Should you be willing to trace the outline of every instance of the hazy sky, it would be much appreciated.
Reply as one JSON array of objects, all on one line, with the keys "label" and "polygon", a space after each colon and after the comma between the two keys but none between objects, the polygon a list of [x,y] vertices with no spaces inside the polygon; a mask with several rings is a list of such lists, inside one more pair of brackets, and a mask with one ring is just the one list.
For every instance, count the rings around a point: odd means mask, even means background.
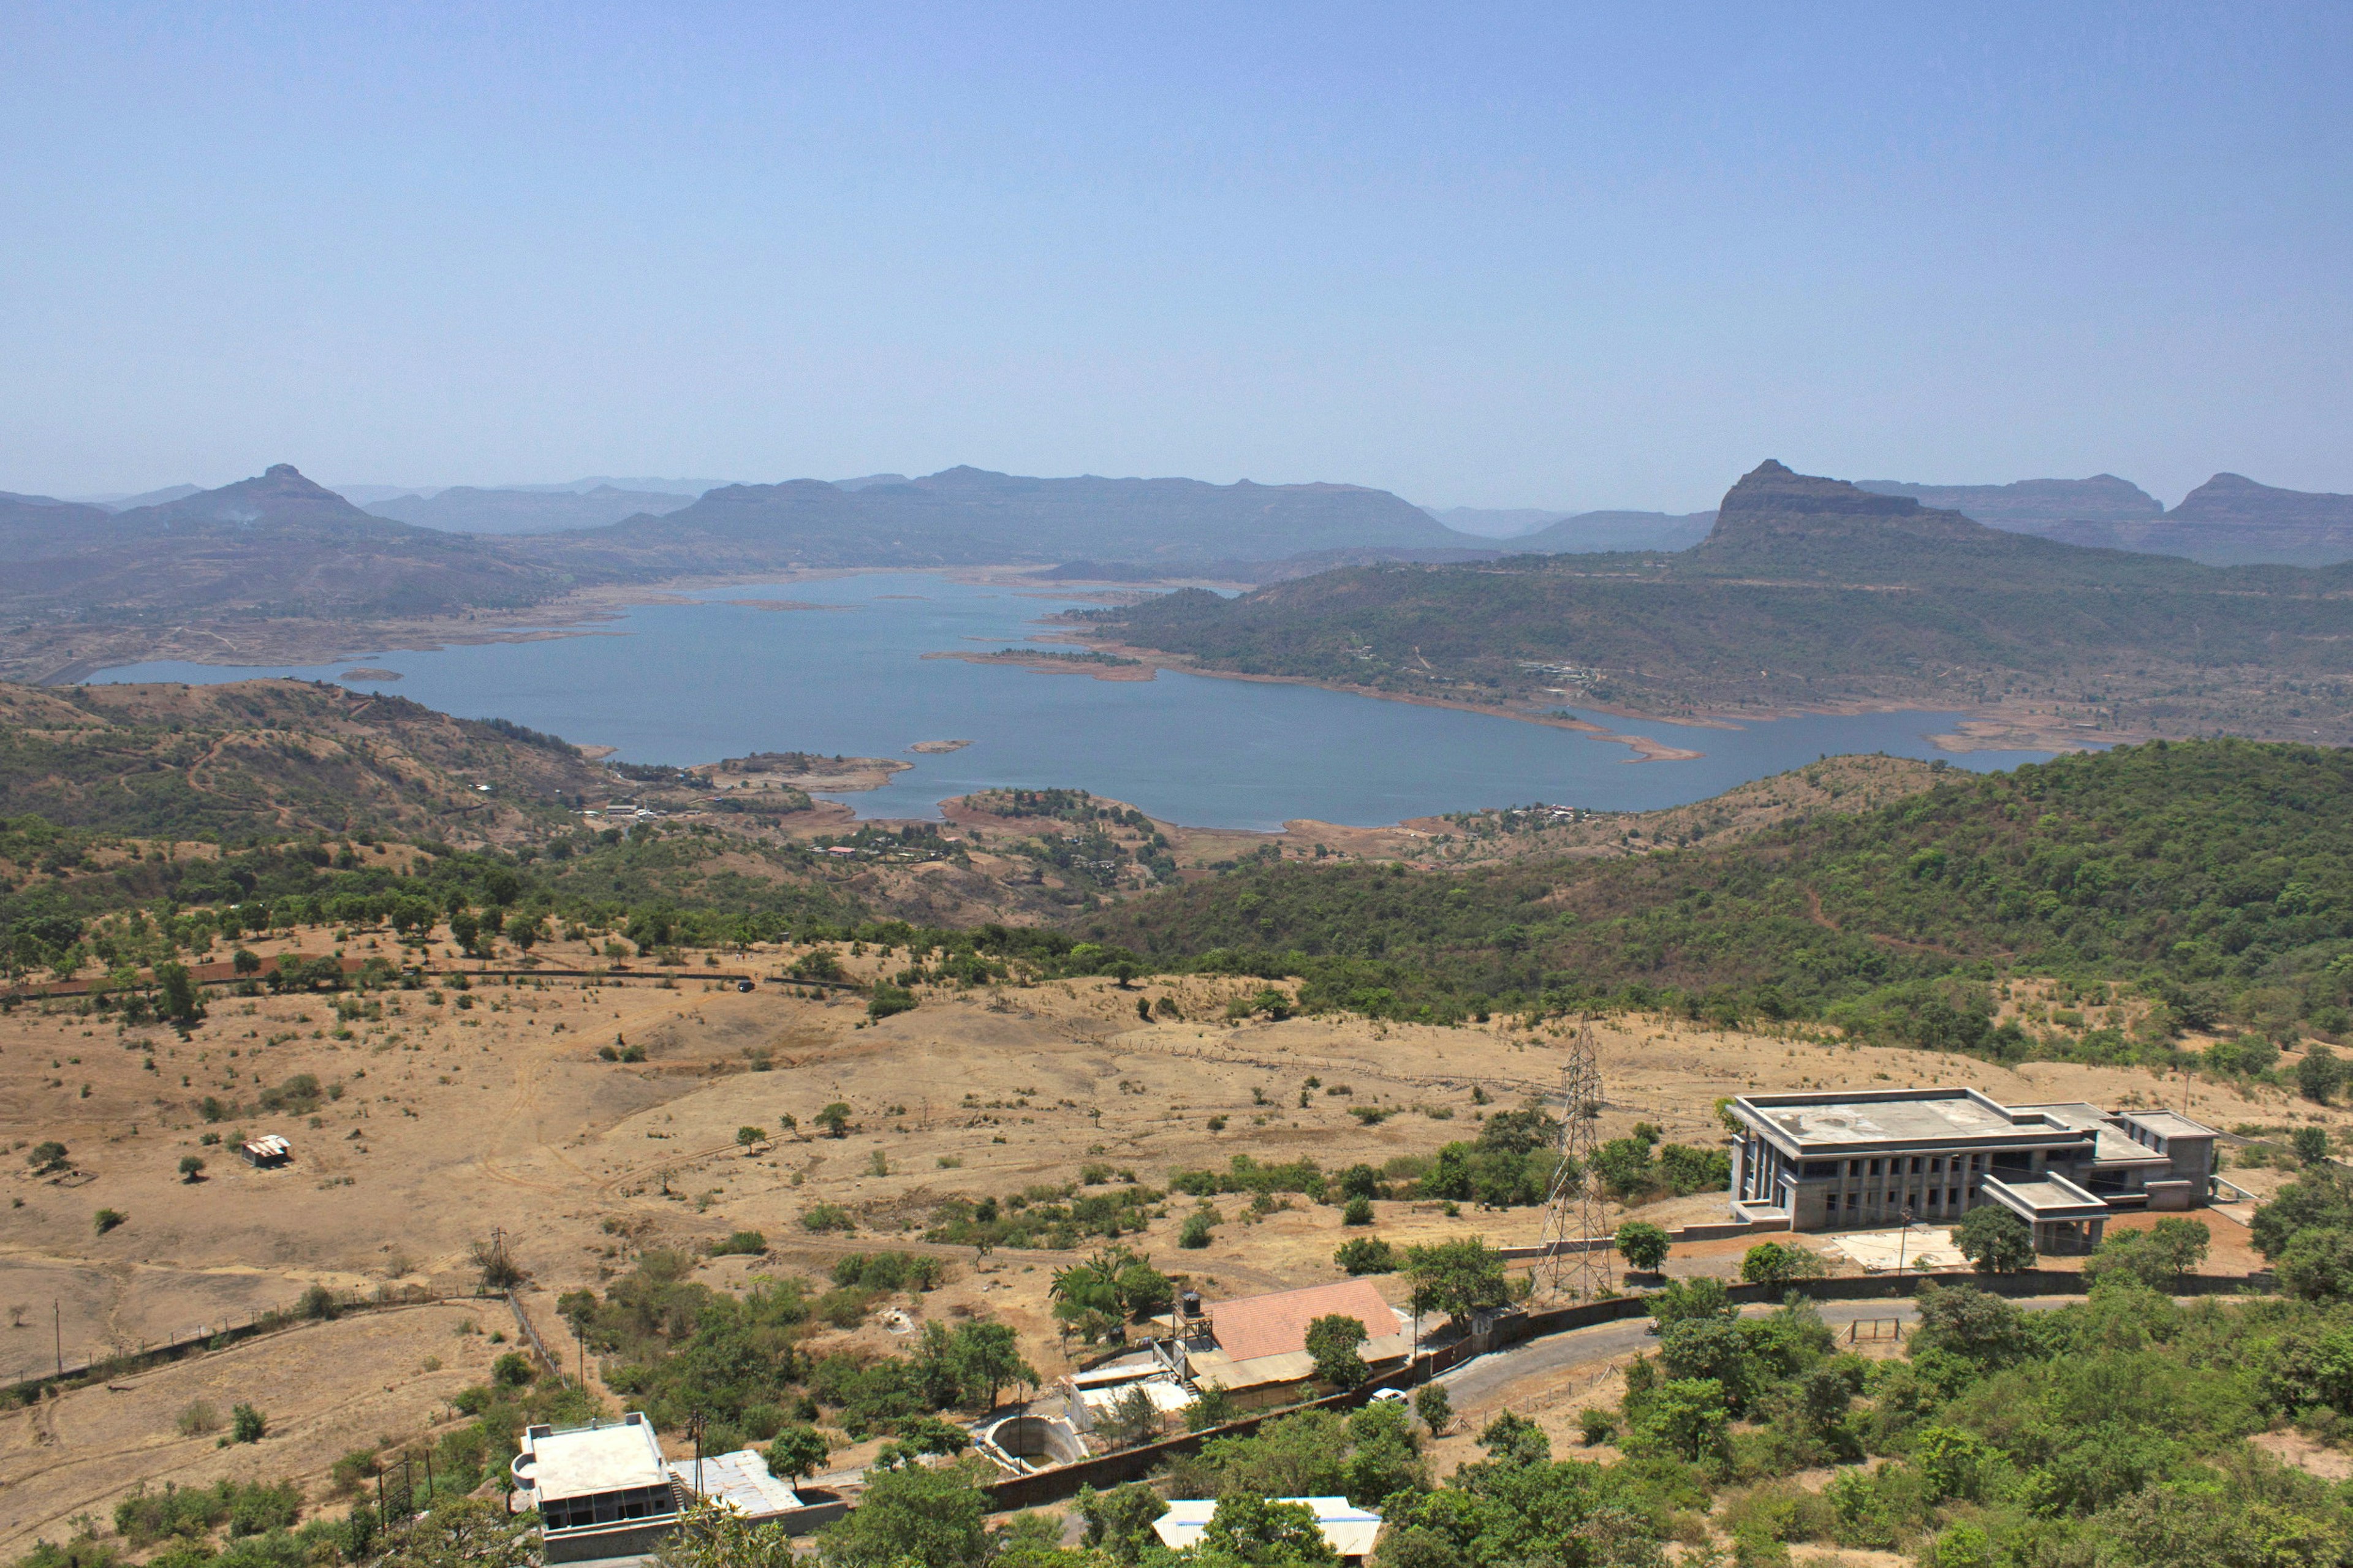
[{"label": "hazy sky", "polygon": [[2353,491],[2353,6],[2332,5],[120,5],[14,1],[0,9],[0,489],[68,493],[227,481],[286,460],[329,482],[485,483],[613,473],[781,478],[944,468],[1369,482],[1430,504],[1701,507],[1765,456],[1818,473],[1952,482],[2117,471],[2171,500],[2218,468],[2297,488]]}]

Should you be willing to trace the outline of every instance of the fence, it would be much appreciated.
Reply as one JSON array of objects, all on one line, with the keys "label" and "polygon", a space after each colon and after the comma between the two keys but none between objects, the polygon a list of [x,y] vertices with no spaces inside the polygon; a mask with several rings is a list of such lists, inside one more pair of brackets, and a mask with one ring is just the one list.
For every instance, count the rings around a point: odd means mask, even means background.
[{"label": "fence", "polygon": [[220,1348],[259,1335],[351,1312],[478,1299],[474,1294],[435,1294],[417,1287],[367,1293],[329,1291],[314,1311],[309,1292],[286,1308],[248,1310],[242,1322],[232,1321],[210,1327],[199,1326],[185,1336],[153,1343],[121,1344],[103,1354],[85,1352],[79,1361],[64,1362],[61,1353],[43,1372],[25,1373],[0,1386],[0,1404],[21,1404],[37,1397],[53,1386],[60,1388],[131,1373],[204,1350]]}]

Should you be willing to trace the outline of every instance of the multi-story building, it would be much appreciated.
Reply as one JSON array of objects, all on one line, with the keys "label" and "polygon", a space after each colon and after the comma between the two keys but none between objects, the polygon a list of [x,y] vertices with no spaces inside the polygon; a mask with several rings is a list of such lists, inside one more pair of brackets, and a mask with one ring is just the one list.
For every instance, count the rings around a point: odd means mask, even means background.
[{"label": "multi-story building", "polygon": [[1971,1207],[1996,1202],[2033,1226],[2038,1251],[2068,1253],[2097,1245],[2108,1215],[2120,1209],[2183,1209],[2205,1202],[2211,1190],[2216,1131],[2172,1110],[2110,1112],[2080,1101],[2007,1108],[1973,1089],[1938,1088],[1878,1091],[1756,1095],[1734,1099],[1728,1108],[1745,1130],[1733,1145],[1730,1195],[1736,1216],[1781,1219],[1801,1231],[1957,1221]]}]

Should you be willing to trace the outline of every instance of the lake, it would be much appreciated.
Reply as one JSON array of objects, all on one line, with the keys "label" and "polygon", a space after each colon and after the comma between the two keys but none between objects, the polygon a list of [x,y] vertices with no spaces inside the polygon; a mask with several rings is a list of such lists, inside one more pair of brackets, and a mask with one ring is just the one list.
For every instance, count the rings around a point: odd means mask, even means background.
[{"label": "lake", "polygon": [[[1579,713],[1604,728],[1705,753],[1697,760],[1635,763],[1628,746],[1548,726],[1297,686],[1163,672],[1146,683],[922,658],[925,653],[1015,647],[1038,632],[1037,617],[1083,601],[921,574],[867,574],[821,581],[696,591],[693,603],[640,605],[582,636],[371,655],[307,667],[226,667],[163,660],[100,671],[91,680],[219,682],[267,675],[332,680],[358,665],[397,670],[404,679],[342,683],[396,693],[464,717],[502,717],[581,743],[613,745],[625,761],[694,763],[765,750],[901,757],[915,763],[882,790],[840,796],[867,816],[931,816],[937,801],[990,785],[1073,786],[1128,802],[1160,819],[1188,825],[1273,830],[1293,817],[1370,826],[1443,811],[1542,802],[1611,810],[1685,804],[1832,753],[1870,752],[1937,758],[1929,735],[1953,729],[1959,714],[1925,712],[1794,718],[1717,730]],[[2043,752],[1977,752],[1951,756],[1955,766],[1990,771],[2045,758]],[[950,754],[911,755],[912,743],[955,738],[974,743]],[[785,600],[824,608],[764,609],[729,601]]]}]

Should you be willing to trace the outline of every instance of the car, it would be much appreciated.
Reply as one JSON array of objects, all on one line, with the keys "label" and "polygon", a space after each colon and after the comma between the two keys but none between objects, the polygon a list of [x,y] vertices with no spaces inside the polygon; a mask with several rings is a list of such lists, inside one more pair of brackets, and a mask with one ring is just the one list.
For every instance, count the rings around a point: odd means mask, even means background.
[{"label": "car", "polygon": [[1405,1403],[1409,1397],[1402,1390],[1392,1388],[1386,1388],[1377,1392],[1371,1395],[1369,1403]]}]

